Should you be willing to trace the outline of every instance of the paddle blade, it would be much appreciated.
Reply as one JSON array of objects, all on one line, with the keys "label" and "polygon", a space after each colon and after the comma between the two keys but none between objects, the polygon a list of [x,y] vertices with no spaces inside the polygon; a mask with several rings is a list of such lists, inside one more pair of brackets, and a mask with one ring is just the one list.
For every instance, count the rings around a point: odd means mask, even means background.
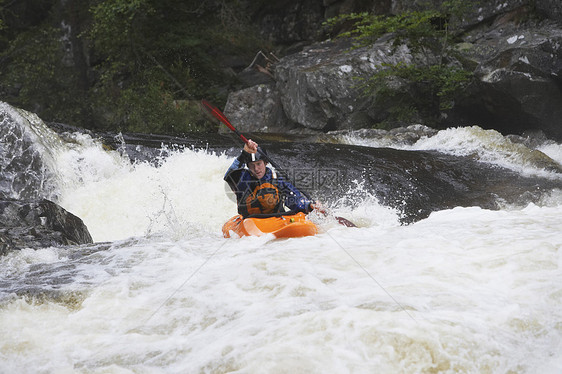
[{"label": "paddle blade", "polygon": [[202,99],[201,103],[204,108],[211,114],[216,118],[223,123],[232,130],[233,129],[235,129],[233,127],[228,120],[220,110],[216,107],[211,104],[207,101]]},{"label": "paddle blade", "polygon": [[345,218],[331,214],[327,209],[322,207],[323,206],[316,203],[315,202],[312,206],[317,212],[327,217],[331,216],[336,219],[337,222],[342,225],[348,227],[357,227],[355,224]]},{"label": "paddle blade", "polygon": [[239,133],[222,112],[216,107],[207,101],[203,99],[201,102],[202,106],[211,114],[221,122],[226,125],[229,129],[236,133],[246,144],[248,141],[243,135]]},{"label": "paddle blade", "polygon": [[340,224],[347,227],[357,227],[355,224],[345,218],[338,216],[334,216],[334,217],[337,221]]}]

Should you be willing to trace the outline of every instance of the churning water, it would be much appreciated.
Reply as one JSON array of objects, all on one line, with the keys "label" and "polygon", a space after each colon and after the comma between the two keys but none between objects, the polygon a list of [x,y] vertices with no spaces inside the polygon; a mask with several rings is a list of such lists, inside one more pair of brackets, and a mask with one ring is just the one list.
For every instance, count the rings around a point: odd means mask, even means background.
[{"label": "churning water", "polygon": [[[408,225],[400,224],[399,212],[380,204],[372,191],[363,191],[361,204],[346,205],[344,199],[333,205],[334,212],[359,224],[359,228],[345,228],[328,219],[311,214],[322,230],[318,236],[274,241],[271,237],[226,239],[221,236],[221,225],[236,212],[221,178],[234,157],[208,150],[183,149],[163,150],[160,158],[151,162],[132,163],[117,151],[109,151],[87,135],[71,134],[72,141],[50,142],[47,146],[56,202],[84,220],[97,244],[84,246],[20,250],[0,258],[0,373],[560,373],[562,369],[562,193],[559,188],[546,192],[539,201],[522,206],[504,205],[498,211],[466,206],[434,212],[429,217]],[[449,153],[478,154],[482,162],[495,163],[528,174],[547,174],[555,180],[561,176],[529,164],[524,152],[506,149],[507,140],[494,132],[471,128],[446,130],[407,147],[414,149],[431,149]],[[562,162],[560,145],[549,141],[541,150],[557,162]]]}]

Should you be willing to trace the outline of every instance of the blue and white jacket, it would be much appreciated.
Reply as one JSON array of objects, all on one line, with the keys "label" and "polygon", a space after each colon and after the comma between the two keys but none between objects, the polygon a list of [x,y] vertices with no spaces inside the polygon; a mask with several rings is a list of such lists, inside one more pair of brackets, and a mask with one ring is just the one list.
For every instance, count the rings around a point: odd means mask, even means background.
[{"label": "blue and white jacket", "polygon": [[247,156],[244,151],[237,159],[235,159],[225,174],[224,179],[229,185],[236,196],[238,207],[238,213],[245,217],[255,214],[268,214],[284,212],[286,207],[292,211],[308,213],[312,210],[311,202],[297,189],[289,182],[278,176],[270,168],[266,167],[266,173],[261,179],[257,179],[245,166],[245,159]]}]

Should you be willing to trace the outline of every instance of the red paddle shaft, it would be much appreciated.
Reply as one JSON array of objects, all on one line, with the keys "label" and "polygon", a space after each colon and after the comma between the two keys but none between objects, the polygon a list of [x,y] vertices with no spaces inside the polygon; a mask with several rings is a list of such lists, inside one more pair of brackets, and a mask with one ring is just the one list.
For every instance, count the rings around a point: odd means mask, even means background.
[{"label": "red paddle shaft", "polygon": [[[248,143],[248,139],[237,130],[220,110],[205,100],[200,101],[204,107],[215,117],[220,121],[225,124],[228,128],[234,132],[246,143]],[[286,175],[278,165],[265,154],[259,146],[257,150],[260,155],[266,160],[279,172]],[[301,191],[304,195],[306,197],[311,201],[310,197]]]},{"label": "red paddle shaft", "polygon": [[204,107],[215,117],[221,121],[223,123],[231,130],[237,134],[245,143],[248,143],[248,139],[237,130],[224,115],[220,110],[205,100],[200,101]]}]

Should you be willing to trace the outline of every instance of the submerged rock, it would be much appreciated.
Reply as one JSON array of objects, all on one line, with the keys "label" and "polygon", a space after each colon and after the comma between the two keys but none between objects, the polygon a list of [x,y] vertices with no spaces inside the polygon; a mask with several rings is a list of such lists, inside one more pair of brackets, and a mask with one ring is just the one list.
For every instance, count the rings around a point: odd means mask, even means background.
[{"label": "submerged rock", "polygon": [[353,145],[320,143],[312,144],[301,143],[293,145],[276,143],[264,144],[271,156],[281,165],[285,165],[285,172],[297,186],[314,197],[321,196],[324,203],[330,204],[343,198],[350,204],[356,206],[373,197],[382,205],[395,209],[399,214],[402,223],[411,223],[426,218],[433,212],[460,206],[477,206],[494,211],[504,205],[525,206],[531,202],[538,203],[554,189],[562,189],[562,167],[540,152],[528,150],[523,145],[506,142],[503,151],[538,170],[550,171],[553,176],[527,175],[484,161],[487,155],[469,154],[461,156],[445,154],[435,151],[416,151],[369,147]]},{"label": "submerged rock", "polygon": [[90,233],[82,220],[51,201],[45,199],[36,201],[8,200],[0,200],[0,255],[6,254],[10,251],[25,248],[38,248],[54,246],[85,244],[93,242]]}]

